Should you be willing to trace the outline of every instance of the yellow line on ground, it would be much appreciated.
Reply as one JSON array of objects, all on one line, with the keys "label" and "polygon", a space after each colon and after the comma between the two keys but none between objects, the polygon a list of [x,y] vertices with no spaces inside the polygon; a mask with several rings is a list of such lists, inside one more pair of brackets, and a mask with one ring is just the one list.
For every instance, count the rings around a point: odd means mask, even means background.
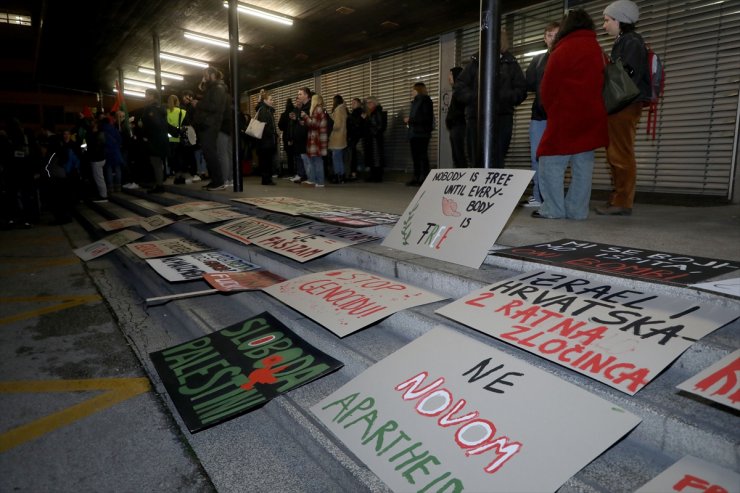
[{"label": "yellow line on ground", "polygon": [[108,379],[53,381],[0,382],[0,392],[55,392],[74,391],[107,390],[106,392],[60,411],[12,429],[0,435],[0,453],[4,452],[29,441],[128,399],[148,391],[151,387],[147,378],[114,378]]},{"label": "yellow line on ground", "polygon": [[23,312],[0,319],[0,325],[2,325],[18,321],[36,317],[91,302],[103,300],[99,295],[93,295],[67,296],[48,296],[26,297],[6,297],[0,298],[0,303],[44,302],[55,301],[63,301],[61,303],[34,310]]}]

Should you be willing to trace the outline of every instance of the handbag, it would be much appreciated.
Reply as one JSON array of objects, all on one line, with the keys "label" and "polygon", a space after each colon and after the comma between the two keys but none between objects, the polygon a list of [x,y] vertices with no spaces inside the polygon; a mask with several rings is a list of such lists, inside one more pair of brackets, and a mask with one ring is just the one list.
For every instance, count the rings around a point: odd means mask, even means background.
[{"label": "handbag", "polygon": [[251,119],[246,129],[245,133],[250,136],[257,139],[261,139],[263,135],[266,123],[259,121],[256,117]]},{"label": "handbag", "polygon": [[621,59],[611,62],[607,62],[605,58],[603,96],[606,109],[608,114],[612,114],[617,112],[629,105],[639,97],[640,91],[624,68]]}]

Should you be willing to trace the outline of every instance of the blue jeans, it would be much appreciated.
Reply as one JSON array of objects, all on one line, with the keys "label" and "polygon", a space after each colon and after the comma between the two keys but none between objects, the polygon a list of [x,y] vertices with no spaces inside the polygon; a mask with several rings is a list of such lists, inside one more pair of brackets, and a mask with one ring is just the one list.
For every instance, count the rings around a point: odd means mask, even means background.
[{"label": "blue jeans", "polygon": [[545,120],[531,120],[529,129],[531,164],[531,169],[536,173],[533,177],[533,196],[537,201],[542,202],[542,196],[539,189],[538,176],[537,174],[538,168],[537,149],[544,133],[547,121]]},{"label": "blue jeans", "polygon": [[311,169],[311,173],[313,176],[313,180],[311,180],[311,176],[309,176],[309,180],[313,181],[319,185],[325,185],[324,174],[324,162],[322,156],[313,156],[308,159],[310,159]]},{"label": "blue jeans", "polygon": [[[314,176],[313,175],[313,171],[310,159],[307,154],[303,153],[299,155],[302,162],[305,173],[306,181],[315,182]],[[298,173],[300,176],[304,174]]]},{"label": "blue jeans", "polygon": [[344,149],[332,149],[332,162],[333,170],[335,175],[344,175],[345,171],[344,166]]},{"label": "blue jeans", "polygon": [[[547,218],[565,218],[581,220],[588,218],[594,159],[594,150],[572,155],[541,156],[539,160],[539,186],[544,202],[538,213]],[[571,180],[567,195],[564,194],[564,179],[565,171],[569,163],[571,167]]]}]

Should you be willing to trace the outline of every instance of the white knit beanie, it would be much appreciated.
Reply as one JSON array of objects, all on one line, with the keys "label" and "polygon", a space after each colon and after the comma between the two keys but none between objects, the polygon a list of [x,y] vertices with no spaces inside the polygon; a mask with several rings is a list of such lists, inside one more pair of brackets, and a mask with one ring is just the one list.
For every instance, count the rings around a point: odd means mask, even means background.
[{"label": "white knit beanie", "polygon": [[639,19],[639,9],[635,3],[629,0],[617,0],[606,7],[603,14],[610,17],[620,22],[627,24],[635,24]]}]

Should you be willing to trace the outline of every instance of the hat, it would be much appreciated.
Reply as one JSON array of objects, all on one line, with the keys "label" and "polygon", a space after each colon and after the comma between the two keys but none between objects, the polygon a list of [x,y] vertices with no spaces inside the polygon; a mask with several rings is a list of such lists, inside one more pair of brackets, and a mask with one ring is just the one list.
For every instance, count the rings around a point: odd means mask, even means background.
[{"label": "hat", "polygon": [[617,0],[606,7],[603,14],[610,17],[620,22],[627,24],[635,24],[639,19],[639,9],[635,3],[629,0]]}]

